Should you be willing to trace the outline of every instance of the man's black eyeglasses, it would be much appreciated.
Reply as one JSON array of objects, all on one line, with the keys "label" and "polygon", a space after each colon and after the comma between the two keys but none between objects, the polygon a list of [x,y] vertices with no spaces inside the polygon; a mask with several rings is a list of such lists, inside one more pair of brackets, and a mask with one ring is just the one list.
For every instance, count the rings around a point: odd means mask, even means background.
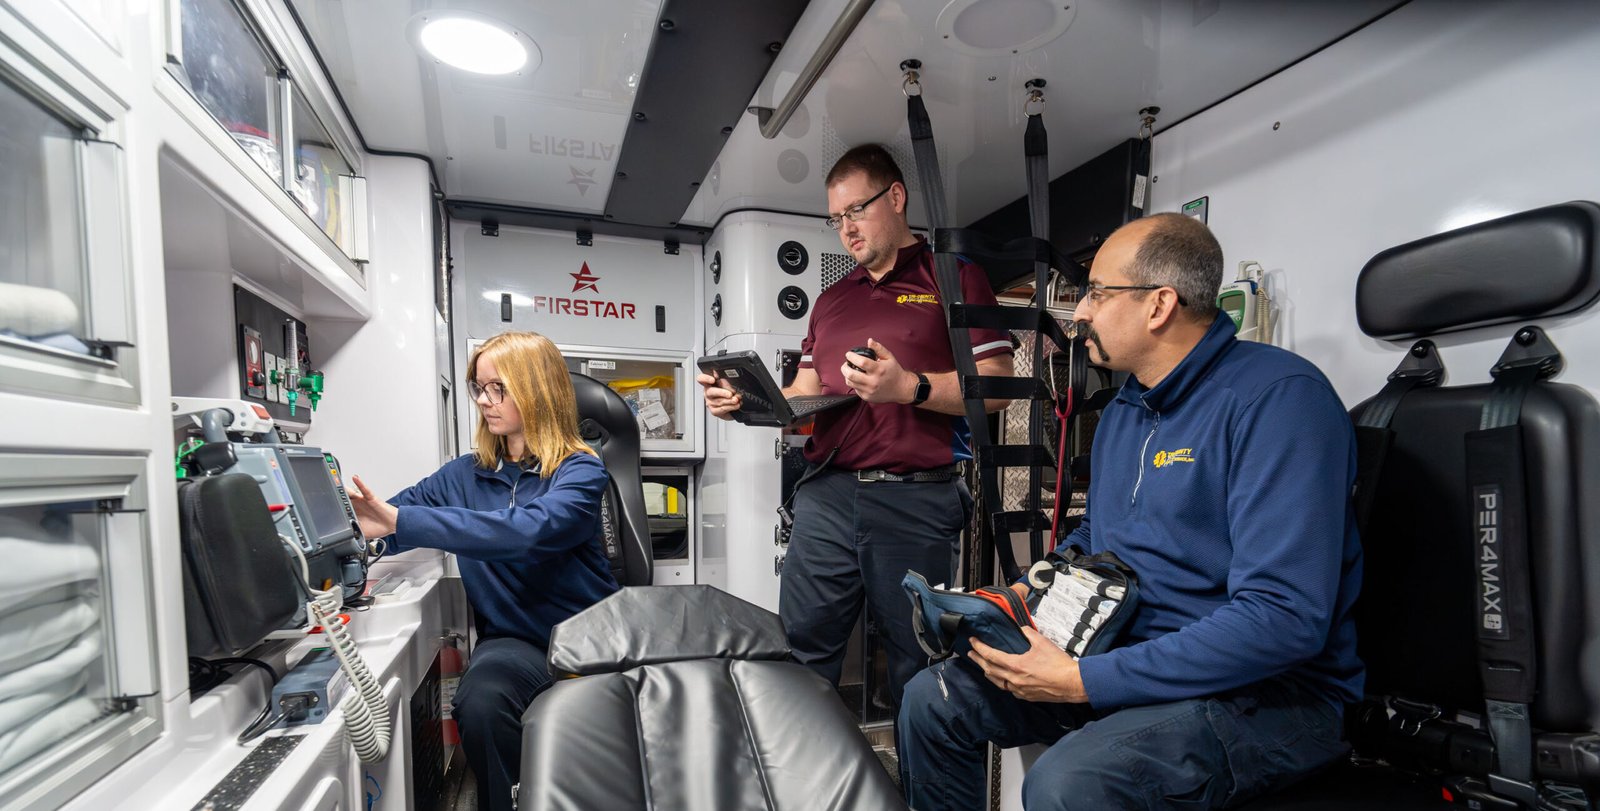
[{"label": "man's black eyeglasses", "polygon": [[497,405],[503,401],[505,394],[505,388],[501,382],[491,382],[486,385],[479,385],[476,381],[468,382],[468,391],[473,401],[477,400],[480,396],[487,395],[487,400],[490,405]]},{"label": "man's black eyeglasses", "polygon": [[[1089,284],[1087,288],[1087,297],[1093,304],[1100,304],[1107,296],[1103,295],[1104,291],[1138,290],[1145,291],[1162,289],[1171,286],[1167,285],[1107,285]],[[1176,300],[1180,306],[1188,306],[1188,301],[1179,293]]]},{"label": "man's black eyeglasses", "polygon": [[842,227],[843,221],[846,217],[851,221],[860,221],[865,215],[866,208],[890,190],[894,184],[887,187],[860,204],[855,205],[845,210],[842,215],[829,216],[825,221],[829,228],[836,231]]}]

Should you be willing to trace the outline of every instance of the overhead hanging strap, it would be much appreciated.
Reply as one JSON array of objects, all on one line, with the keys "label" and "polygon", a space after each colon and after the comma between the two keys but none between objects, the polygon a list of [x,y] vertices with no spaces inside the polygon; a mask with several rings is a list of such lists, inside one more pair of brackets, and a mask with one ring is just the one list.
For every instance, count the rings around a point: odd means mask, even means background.
[{"label": "overhead hanging strap", "polygon": [[[1032,237],[1038,241],[1049,245],[1050,225],[1048,159],[1048,137],[1042,120],[1044,79],[1036,78],[1026,82],[1027,98],[1023,105],[1027,120],[1024,136],[1024,145],[1027,195]],[[1039,323],[1051,318],[1046,309],[1050,277],[1050,263],[1036,254],[1033,269],[1034,309]],[[1054,415],[1056,405],[1053,400],[1049,406],[1039,399],[1029,400],[1028,445],[1041,446],[1045,439],[1043,424],[1047,413]],[[1038,512],[1041,507],[1042,480],[1040,466],[1028,466],[1026,508],[1027,512]],[[1029,527],[1029,551],[1031,560],[1042,560],[1048,551],[1041,528],[1036,525]],[[1036,382],[1044,368],[1044,335],[1035,331],[1032,347],[1031,371]],[[1054,547],[1054,538],[1048,546]]]},{"label": "overhead hanging strap", "polygon": [[[930,226],[936,234],[949,223],[946,201],[930,119],[922,99],[918,70],[921,66],[918,60],[907,60],[901,64],[906,76],[903,86],[907,100],[907,115],[918,175]],[[978,519],[980,581],[992,581],[988,571],[992,548],[997,556],[1006,582],[1018,580],[1021,576],[1008,535],[996,542],[997,533],[990,516],[1001,504],[997,468],[979,465],[978,470],[979,487]],[[951,313],[953,307],[964,303],[958,264],[955,255],[934,251],[935,277],[947,325],[952,324]],[[959,381],[978,377],[968,329],[949,326],[949,339]],[[992,443],[983,399],[964,399],[964,407],[975,456]]]}]

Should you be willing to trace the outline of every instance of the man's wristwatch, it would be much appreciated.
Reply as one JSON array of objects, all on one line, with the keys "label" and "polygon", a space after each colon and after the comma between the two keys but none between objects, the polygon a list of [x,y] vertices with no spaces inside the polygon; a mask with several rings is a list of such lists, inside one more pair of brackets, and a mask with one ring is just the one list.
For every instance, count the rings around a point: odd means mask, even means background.
[{"label": "man's wristwatch", "polygon": [[931,394],[931,382],[925,374],[920,373],[916,373],[918,380],[915,390],[913,399],[909,404],[913,406],[917,406],[927,401]]}]

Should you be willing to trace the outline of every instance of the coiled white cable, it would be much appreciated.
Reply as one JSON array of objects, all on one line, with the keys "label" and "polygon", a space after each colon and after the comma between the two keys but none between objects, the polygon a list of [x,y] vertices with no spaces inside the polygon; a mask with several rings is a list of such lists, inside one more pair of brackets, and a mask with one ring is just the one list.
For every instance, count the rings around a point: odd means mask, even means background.
[{"label": "coiled white cable", "polygon": [[310,622],[321,627],[344,672],[351,683],[351,691],[340,704],[347,733],[361,762],[369,764],[381,761],[386,757],[391,738],[391,726],[387,703],[380,684],[368,668],[355,642],[349,635],[347,628],[336,619],[342,604],[342,589],[317,590],[311,585],[307,560],[297,544],[290,538],[279,536],[299,560],[302,575],[313,598],[307,605]]}]

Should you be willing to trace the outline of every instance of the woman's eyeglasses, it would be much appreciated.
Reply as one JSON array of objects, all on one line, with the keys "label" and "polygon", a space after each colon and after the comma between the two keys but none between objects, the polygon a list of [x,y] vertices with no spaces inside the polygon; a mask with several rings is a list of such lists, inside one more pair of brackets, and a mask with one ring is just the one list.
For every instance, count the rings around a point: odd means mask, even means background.
[{"label": "woman's eyeglasses", "polygon": [[501,404],[505,395],[505,389],[503,384],[499,382],[491,382],[485,385],[480,385],[476,381],[468,382],[468,391],[473,401],[477,401],[481,397],[486,396],[488,404],[493,405]]}]

